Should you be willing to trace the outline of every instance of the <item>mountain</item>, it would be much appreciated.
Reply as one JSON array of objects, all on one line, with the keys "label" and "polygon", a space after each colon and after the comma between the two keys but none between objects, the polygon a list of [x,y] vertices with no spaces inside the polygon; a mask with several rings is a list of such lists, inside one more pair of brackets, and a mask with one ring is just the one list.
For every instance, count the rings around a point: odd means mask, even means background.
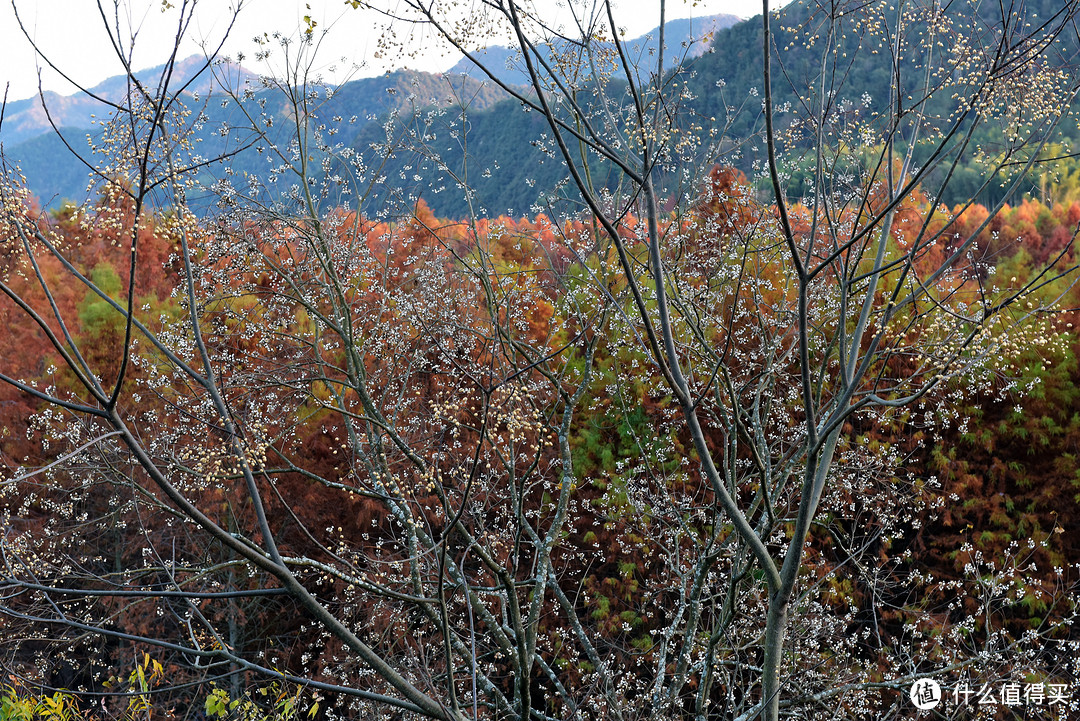
[{"label": "mountain", "polygon": [[[68,96],[47,90],[43,95],[8,103],[5,111],[3,125],[0,129],[0,140],[10,150],[22,142],[53,131],[53,126],[71,129],[88,129],[94,126],[94,118],[104,118],[112,111],[108,103],[119,103],[126,97],[129,85],[127,75],[116,75],[88,89],[88,93],[77,92]],[[171,84],[174,89],[188,83],[188,92],[205,96],[221,86],[219,80],[224,79],[231,84],[255,78],[255,74],[237,65],[216,64],[212,72],[206,68],[206,60],[203,56],[193,55],[176,63]],[[137,79],[152,90],[165,66],[161,65],[134,73]]]},{"label": "mountain", "polygon": [[89,127],[92,114],[103,113],[105,107],[97,101],[85,96],[64,96],[52,91],[44,91],[44,106],[41,96],[7,103],[3,123],[0,129],[0,141],[9,147],[51,131],[52,128],[45,110],[46,105],[55,123],[59,126]]},{"label": "mountain", "polygon": [[[398,194],[423,198],[438,216],[461,217],[469,208],[461,193],[443,192],[468,170],[471,206],[490,213],[529,215],[542,208],[547,198],[563,195],[572,204],[581,200],[567,183],[565,166],[549,140],[550,130],[534,113],[524,113],[517,102],[506,102],[469,117],[468,158],[462,151],[463,144],[447,132],[430,131],[425,147],[398,151],[384,163],[384,172]],[[791,42],[793,29],[805,36],[824,27],[820,16],[829,6],[811,1],[790,3],[774,17],[773,88],[778,143],[790,177],[788,192],[797,198],[809,191],[805,179],[814,162],[813,137],[796,126],[803,99],[820,93],[823,82],[840,115],[837,122],[855,124],[859,113],[889,107],[894,75],[886,53],[860,47],[871,42],[856,13],[842,17],[841,42],[823,77],[821,43]],[[701,135],[713,128],[723,140],[713,156],[681,160],[673,157],[656,179],[664,197],[697,192],[693,184],[712,163],[734,164],[753,179],[764,165],[761,56],[762,28],[760,17],[717,30],[708,51],[674,69],[680,91],[668,94],[680,102],[672,106],[686,129]],[[948,23],[959,30],[972,28],[990,54],[1003,42],[1001,28],[1036,28],[1062,10],[1060,0],[1027,0],[1023,3],[948,3]],[[953,172],[946,192],[937,199],[949,205],[974,197],[983,205],[994,205],[1007,192],[1002,182],[985,182],[985,172],[970,153]],[[1080,56],[1080,33],[1072,26],[1047,51],[1047,62],[1071,74]],[[1007,129],[992,118],[981,117],[970,144],[992,154],[1007,146]],[[914,96],[923,80],[922,57],[907,49],[899,64],[902,97]],[[959,101],[943,91],[921,109],[930,117],[949,118]],[[601,162],[591,166],[593,186],[613,188],[620,176]],[[1076,122],[1064,122],[1055,141],[1074,149],[1080,142]],[[924,188],[934,195],[947,170],[941,167],[923,179]],[[613,81],[605,92],[612,106],[627,102],[621,88]],[[925,163],[933,145],[925,142],[916,148],[916,166]],[[498,61],[513,57],[504,48],[494,48],[491,57]],[[1007,49],[1013,59],[1029,51],[1022,45]],[[360,151],[378,139],[361,136]],[[905,23],[926,22],[917,14],[910,14]],[[604,111],[598,122],[620,113]],[[1075,103],[1063,113],[1080,111]]]},{"label": "mountain", "polygon": [[[493,85],[462,76],[455,77],[403,70],[372,78],[358,79],[329,90],[314,88],[310,107],[319,117],[338,126],[338,141],[351,145],[361,129],[394,112],[408,113],[420,108],[462,105],[480,111],[505,98],[505,93]],[[193,114],[193,141],[203,159],[236,152],[247,140],[243,128],[250,125],[249,115],[256,118],[267,115],[273,128],[271,140],[284,148],[290,140],[292,112],[280,88],[266,87],[252,74],[234,66],[225,69],[231,75],[227,83],[240,97],[251,91],[242,101],[223,93],[213,79],[201,79],[181,93],[181,99]],[[33,193],[49,208],[67,199],[79,203],[86,199],[87,175],[84,164],[73,156],[45,120],[43,131],[34,121],[44,117],[39,98],[16,103],[11,126],[6,116],[0,137],[8,161],[17,162]],[[91,125],[92,114],[100,119],[109,116],[109,107],[86,96],[53,97],[46,94],[49,110],[67,142],[81,153],[100,136],[100,129]],[[234,172],[267,173],[267,156],[252,150],[237,153],[228,161]],[[126,93],[124,76],[107,80],[92,90],[101,97],[118,100]],[[140,77],[156,78],[160,68],[140,72]],[[191,78],[186,72],[180,72],[181,84]],[[183,69],[192,67],[185,61]]]},{"label": "mountain", "polygon": [[[365,197],[365,213],[389,213],[399,199],[406,207],[420,197],[441,217],[460,217],[465,213],[527,215],[559,195],[572,202],[581,202],[566,181],[566,170],[545,121],[489,82],[458,71],[437,75],[413,71],[399,71],[313,92],[306,111],[326,126],[327,140],[338,145],[337,155],[315,151],[307,165],[317,175],[350,177],[357,162],[342,159],[353,152],[362,157],[371,191]],[[735,163],[752,178],[761,162],[761,22],[755,19],[716,29],[708,49],[675,67],[665,81],[671,83],[672,112],[697,135],[721,128],[726,142],[711,157],[666,158],[658,180],[664,196],[696,192],[692,185],[713,162]],[[292,191],[288,173],[275,172],[274,153],[244,148],[246,135],[238,129],[251,124],[245,113],[272,125],[274,136],[268,139],[286,154],[295,130],[283,88],[268,88],[252,80],[242,109],[229,99],[188,96],[198,118],[195,141],[201,157],[212,158],[230,151],[233,177],[270,178],[267,193],[276,198]],[[797,114],[783,111],[785,104],[797,109],[803,96],[821,91],[821,47],[790,43],[787,29],[814,27],[812,13],[821,11],[815,2],[789,4],[778,16],[773,88],[778,134],[791,174],[790,193],[801,196],[800,163],[813,162],[812,137],[800,137],[793,124]],[[827,76],[838,85],[826,90],[842,110],[887,107],[894,77],[885,53],[858,52],[865,35],[853,32],[845,35]],[[11,144],[6,119],[3,135],[7,157],[19,161],[32,189],[48,207],[63,198],[85,199],[83,171],[58,143],[39,138]],[[981,2],[966,20],[959,12],[972,12],[968,4],[949,5],[955,23],[972,23],[986,30],[984,40],[989,43],[1002,23],[998,3]],[[997,184],[980,190],[981,169],[960,165],[954,175],[956,192],[992,205]],[[725,24],[732,16],[716,16],[695,21],[671,21],[665,39],[679,50],[710,23]],[[606,105],[595,105],[599,123],[621,116],[628,96],[617,79],[605,85]],[[600,162],[590,168],[595,187],[613,189],[620,176]],[[980,129],[971,143],[991,153],[1003,141],[999,129]],[[1027,0],[1024,9],[1033,20],[1053,14],[1059,0]],[[1070,36],[1053,47],[1062,57],[1051,61],[1066,69],[1076,53],[1077,38]],[[494,47],[486,51],[498,70],[510,61],[506,82],[517,76],[509,49]],[[648,34],[627,44],[651,66],[656,53]],[[912,71],[922,59],[904,57],[899,65],[902,78],[922,77]],[[946,97],[923,109],[948,118],[953,102]],[[584,92],[576,99],[581,104],[597,103],[594,93]],[[75,146],[85,148],[85,130],[77,130]],[[726,148],[740,149],[741,155],[719,153]],[[931,176],[924,181],[929,189],[938,178]]]},{"label": "mountain", "polygon": [[[393,112],[406,117],[427,107],[468,109],[473,145],[470,149],[504,168],[502,173],[469,175],[470,181],[490,190],[497,209],[527,209],[535,200],[535,168],[542,168],[541,186],[557,183],[561,170],[527,142],[544,131],[536,118],[520,119],[516,102],[494,108],[506,94],[464,60],[443,75],[401,70],[377,77],[353,80],[314,100],[319,116],[338,125],[337,142],[362,150],[386,140],[382,121]],[[101,134],[93,121],[109,117],[109,106],[97,98],[116,103],[127,93],[127,78],[122,75],[110,78],[90,89],[92,95],[44,93],[44,105],[39,97],[8,103],[0,137],[7,158],[18,163],[30,186],[46,207],[54,207],[63,200],[85,201],[87,180],[84,164],[73,156],[52,130],[54,124],[74,150],[82,152]],[[235,151],[244,142],[240,133],[220,134],[222,127],[239,128],[249,122],[239,107],[221,94],[221,86],[209,72],[205,72],[183,92],[182,101],[200,117],[194,141],[202,158]],[[287,144],[291,127],[289,109],[280,89],[261,87],[254,74],[239,66],[215,66],[215,75],[227,77],[226,86],[251,90],[246,104],[274,120],[274,138]],[[701,18],[672,20],[666,26],[665,44],[672,49],[664,65],[675,65],[677,58],[699,57],[707,48],[709,36],[739,21],[734,15],[716,15]],[[628,52],[648,70],[656,67],[658,32],[654,31],[624,43]],[[387,162],[405,186],[426,175],[427,160],[397,162],[410,154],[403,152]],[[244,150],[229,160],[235,173],[267,173],[267,156]],[[173,88],[190,80],[206,62],[195,55],[178,63]],[[505,67],[511,51],[492,46],[485,57],[499,58],[496,67]],[[141,82],[152,84],[160,74],[161,66],[136,73]],[[505,77],[513,84],[524,82],[525,77],[508,70]],[[455,204],[441,201],[435,205],[449,210]],[[431,174],[442,172],[435,162]],[[505,178],[510,172],[516,176],[511,182]]]},{"label": "mountain", "polygon": [[[668,69],[708,52],[714,33],[742,22],[740,17],[729,14],[718,14],[697,18],[687,18],[668,21],[665,25],[665,44],[670,50],[664,58],[664,67]],[[530,84],[529,76],[518,52],[503,46],[491,46],[477,50],[473,55],[481,62],[501,81],[512,86],[524,86]],[[643,77],[657,69],[659,37],[659,26],[644,35],[624,42],[624,46],[629,58]],[[476,78],[488,78],[487,74],[477,68],[471,60],[464,57],[449,70],[448,74],[461,74]],[[600,43],[600,51],[614,50],[614,43]],[[545,56],[550,58],[550,47]]]}]

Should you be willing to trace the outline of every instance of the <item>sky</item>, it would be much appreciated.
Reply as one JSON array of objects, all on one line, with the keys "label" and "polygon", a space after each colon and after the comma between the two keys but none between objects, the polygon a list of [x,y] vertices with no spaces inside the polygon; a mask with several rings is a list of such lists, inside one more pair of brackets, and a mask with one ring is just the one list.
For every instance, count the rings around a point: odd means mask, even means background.
[{"label": "sky", "polygon": [[[320,29],[328,28],[317,58],[331,80],[345,79],[341,72],[355,64],[363,65],[352,77],[372,76],[403,65],[433,72],[447,70],[459,59],[428,39],[418,39],[419,52],[413,59],[376,58],[381,29],[371,12],[351,10],[343,0],[246,0],[224,47],[225,55],[243,54],[250,59],[257,49],[252,38],[277,32],[298,38],[303,16],[310,15]],[[90,87],[123,71],[111,48],[96,0],[13,0],[27,31],[51,61],[84,87]],[[45,67],[20,29],[11,2],[0,0],[0,98],[6,85],[9,102],[37,94],[39,66],[42,88],[66,95],[77,91],[72,84]],[[137,70],[163,63],[174,33],[177,9],[184,0],[122,0],[121,25],[139,28],[132,62]],[[221,42],[234,0],[203,0],[181,56],[202,53],[198,40],[214,46]],[[761,0],[667,0],[668,19],[726,13],[749,17],[761,13]],[[658,25],[658,0],[616,0],[617,22],[626,26],[626,37],[638,37]],[[536,4],[558,14],[565,0],[536,0]],[[102,0],[111,19],[117,0]],[[250,70],[261,71],[257,64],[245,61]],[[177,7],[163,10],[163,4]]]}]

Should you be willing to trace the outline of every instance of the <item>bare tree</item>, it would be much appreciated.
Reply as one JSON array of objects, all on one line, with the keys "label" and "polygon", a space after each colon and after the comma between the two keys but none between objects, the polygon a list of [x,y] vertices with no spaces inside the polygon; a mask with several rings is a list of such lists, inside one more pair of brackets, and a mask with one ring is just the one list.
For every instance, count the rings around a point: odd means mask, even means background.
[{"label": "bare tree", "polygon": [[[838,2],[800,12],[788,39],[774,41],[778,16],[765,0],[760,21],[761,61],[760,167],[766,170],[768,200],[750,225],[730,223],[739,205],[757,201],[723,187],[706,201],[721,205],[720,223],[707,229],[716,247],[695,254],[685,251],[692,239],[668,221],[660,206],[686,192],[672,178],[691,147],[707,158],[723,158],[724,145],[696,135],[687,82],[660,63],[655,74],[642,78],[625,47],[611,2],[571,7],[570,31],[553,31],[533,6],[511,2],[484,3],[484,20],[513,39],[532,86],[528,94],[503,85],[527,110],[543,116],[578,197],[617,259],[595,276],[602,288],[612,274],[627,284],[635,339],[672,396],[724,527],[700,545],[680,596],[682,647],[678,650],[674,625],[665,633],[655,674],[652,712],[667,713],[691,666],[705,578],[722,565],[716,556],[732,552],[738,560],[727,570],[734,589],[751,571],[764,580],[760,701],[737,716],[777,719],[799,686],[784,682],[785,650],[805,579],[808,544],[827,495],[861,490],[837,462],[849,445],[844,428],[859,418],[881,423],[899,409],[914,407],[951,381],[972,382],[993,367],[1004,336],[1049,307],[1030,303],[1032,292],[1069,275],[1073,269],[1054,264],[1020,287],[987,280],[975,233],[949,236],[950,224],[971,202],[953,211],[938,206],[980,128],[1000,124],[1005,141],[986,165],[982,189],[1006,176],[1007,190],[989,218],[1015,195],[1076,95],[1078,85],[1060,45],[1074,46],[1076,5],[1068,2],[1040,15],[1022,3],[977,3],[965,14],[937,2],[902,2],[893,7]],[[892,73],[891,94],[883,108],[853,120],[851,97],[861,92],[844,84],[857,54],[872,47]],[[409,2],[417,22],[428,24],[469,58],[476,16],[461,20],[435,3]],[[810,77],[776,76],[778,44],[804,45],[819,58]],[[807,177],[803,206],[792,203],[786,181],[800,151]],[[593,183],[591,169],[600,162],[616,171],[620,193],[609,197]],[[786,84],[797,109],[781,126],[774,94]],[[931,196],[912,216],[904,201],[923,187]],[[662,47],[666,4],[661,1],[657,19]],[[623,220],[631,214],[644,219],[631,231]],[[705,715],[707,700],[700,697],[696,713]],[[703,668],[716,662],[710,645]],[[712,633],[728,633],[725,618]],[[499,76],[476,61],[495,83]]]},{"label": "bare tree", "polygon": [[[71,449],[43,468],[16,468],[4,484],[14,491],[20,519],[4,542],[5,623],[42,654],[31,658],[47,670],[56,660],[75,662],[101,639],[124,648],[156,647],[201,682],[251,673],[435,718],[463,718],[465,688],[475,717],[480,698],[498,714],[528,718],[537,633],[548,607],[555,559],[572,498],[569,426],[587,384],[596,335],[590,318],[557,348],[530,339],[530,318],[553,303],[581,304],[555,277],[530,270],[498,272],[486,252],[488,233],[434,227],[430,215],[392,224],[324,207],[310,162],[314,154],[353,167],[350,149],[331,146],[314,106],[325,97],[308,79],[311,36],[282,44],[287,74],[271,97],[275,107],[285,99],[285,134],[268,132],[280,117],[247,88],[231,98],[244,125],[272,163],[267,181],[254,177],[237,194],[231,167],[212,185],[224,214],[207,229],[182,203],[209,164],[194,154],[187,137],[206,115],[189,116],[169,87],[169,64],[156,91],[147,90],[127,68],[133,91],[105,129],[104,203],[74,217],[76,235],[101,236],[131,249],[121,296],[81,257],[78,240],[35,213],[16,174],[4,178],[5,242],[12,250],[1,288],[25,321],[36,325],[60,364],[61,385],[42,388],[5,374],[3,380],[46,406],[38,420],[44,444],[71,442]],[[270,637],[238,632],[255,599],[285,598],[306,620],[283,631],[306,639],[279,656]],[[57,282],[85,289],[78,326],[57,297]],[[140,302],[141,280],[164,272],[172,292]],[[157,217],[142,200],[164,186],[176,205]],[[145,245],[174,252],[156,269],[136,254]],[[98,532],[112,528],[116,563],[108,564]],[[29,511],[43,501],[53,525],[44,530]],[[276,200],[262,190],[278,178],[293,185]],[[118,337],[102,334],[89,315],[120,325]],[[583,354],[585,371],[569,372],[568,348]],[[178,45],[194,6],[186,3],[179,11]],[[17,646],[12,673],[29,672]]]},{"label": "bare tree", "polygon": [[[563,199],[548,197],[545,220],[438,219],[410,198],[397,207],[375,192],[398,153],[420,152],[469,193],[469,172],[438,155],[434,136],[468,144],[468,96],[448,83],[449,104],[418,99],[386,120],[375,156],[337,140],[345,121],[324,117],[335,92],[313,79],[314,28],[280,44],[285,74],[228,92],[229,117],[220,132],[265,162],[265,174],[200,159],[188,132],[211,116],[182,109],[166,70],[155,92],[128,73],[133,91],[106,128],[105,202],[54,222],[34,211],[15,172],[3,179],[5,312],[43,339],[55,369],[0,369],[3,381],[39,406],[28,431],[47,460],[9,470],[0,624],[17,642],[7,666],[20,675],[105,639],[117,656],[154,647],[189,684],[229,680],[231,699],[248,683],[283,679],[330,697],[337,713],[394,709],[431,718],[779,718],[782,714],[898,715],[905,706],[880,690],[905,691],[935,657],[945,670],[1003,676],[1061,630],[1051,624],[1019,637],[999,621],[1010,587],[995,567],[972,592],[987,622],[977,633],[915,603],[910,628],[881,629],[879,599],[923,589],[880,550],[918,519],[926,498],[894,478],[901,451],[864,448],[857,429],[893,423],[907,409],[947,413],[949,392],[989,377],[1024,332],[1060,342],[1033,299],[1072,270],[1054,265],[1019,287],[993,279],[971,236],[951,235],[955,214],[922,195],[931,182],[941,198],[982,123],[1001,123],[1006,141],[985,168],[984,187],[1008,172],[1015,195],[1075,94],[1076,81],[1050,53],[1072,27],[1075,5],[1031,25],[981,9],[967,27],[933,3],[901,3],[893,11],[851,2],[808,14],[794,32],[821,57],[809,81],[774,77],[773,16],[762,15],[761,133],[741,140],[710,133],[684,72],[638,72],[609,2],[572,7],[571,31],[554,32],[532,7],[493,1],[465,19],[437,4],[410,1],[404,21],[423,23],[467,54],[483,20],[515,41],[533,89],[502,88],[547,125],[548,149],[569,171]],[[844,100],[850,36],[880,51],[893,73],[893,94],[882,109],[858,117]],[[762,147],[757,190],[729,171],[699,172],[736,151],[748,156]],[[123,271],[115,281],[84,249],[97,240],[122,241]],[[841,608],[829,584],[849,580],[869,588],[867,608]],[[801,109],[779,125],[774,86],[789,83]],[[196,218],[183,201],[208,187],[217,203],[213,218]],[[175,204],[155,214],[143,201],[160,187]],[[789,178],[804,172],[802,203],[789,199]],[[1043,654],[1039,673],[1061,673],[1061,660]],[[193,8],[180,7],[178,39]],[[1018,568],[1032,550],[1014,549]],[[882,675],[884,656],[899,670]]]}]

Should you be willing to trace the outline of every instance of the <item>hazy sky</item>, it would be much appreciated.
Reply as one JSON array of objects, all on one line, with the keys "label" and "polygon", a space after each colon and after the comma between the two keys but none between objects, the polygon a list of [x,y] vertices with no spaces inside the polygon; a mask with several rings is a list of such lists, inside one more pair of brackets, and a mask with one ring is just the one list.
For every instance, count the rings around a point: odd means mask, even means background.
[{"label": "hazy sky", "polygon": [[[322,28],[331,27],[318,56],[324,67],[341,64],[338,59],[345,57],[351,62],[367,62],[360,75],[372,76],[389,68],[374,57],[379,30],[372,14],[349,9],[343,0],[247,0],[226,46],[226,52],[253,55],[255,36],[276,31],[296,37],[301,17],[310,14]],[[108,43],[96,0],[15,0],[20,17],[45,54],[77,81],[89,87],[122,71]],[[0,0],[0,98],[7,84],[9,101],[29,97],[37,92],[37,67],[42,64],[17,26],[10,0]],[[162,13],[162,0],[126,0],[123,24],[140,28],[133,64],[139,69],[160,64],[175,32],[175,10]],[[724,12],[746,17],[761,13],[761,0],[668,0],[668,18],[692,17]],[[183,56],[201,52],[196,39],[219,43],[234,0],[204,0]],[[657,25],[658,0],[617,0],[618,22],[625,26],[628,37],[639,36]],[[431,71],[447,70],[459,57],[438,52],[430,41],[421,43],[422,51],[408,66]],[[65,94],[74,93],[74,87],[46,68],[42,72],[42,87]],[[537,5],[550,5],[554,11],[562,0],[537,0]],[[111,17],[115,0],[103,0]],[[180,6],[183,0],[168,0],[173,6]],[[774,0],[769,5],[774,7],[784,3]],[[260,70],[255,64],[245,61],[254,70]]]}]

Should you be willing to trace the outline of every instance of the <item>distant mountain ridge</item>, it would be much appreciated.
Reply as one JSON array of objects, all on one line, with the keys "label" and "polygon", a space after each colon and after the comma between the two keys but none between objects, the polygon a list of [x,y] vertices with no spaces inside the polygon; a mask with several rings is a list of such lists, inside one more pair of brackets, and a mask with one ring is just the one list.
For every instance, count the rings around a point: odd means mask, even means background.
[{"label": "distant mountain ridge", "polygon": [[[543,210],[549,198],[579,202],[565,182],[567,172],[561,156],[550,147],[549,127],[537,113],[521,113],[521,103],[459,63],[443,75],[404,70],[342,84],[314,102],[322,122],[334,127],[333,141],[352,155],[361,155],[371,184],[363,202],[372,213],[388,213],[391,205],[405,209],[421,197],[439,217],[460,217],[471,210],[484,214],[528,215]],[[742,141],[761,137],[763,122],[760,96],[762,31],[760,18],[717,29],[711,46],[685,48],[693,60],[673,69],[666,82],[679,85],[679,122],[723,130],[723,142],[710,157],[694,158],[692,167],[677,159],[657,171],[672,179],[672,192],[695,192],[692,186],[711,162],[728,162],[753,175],[755,144]],[[0,139],[10,160],[19,162],[32,190],[48,208],[63,199],[85,200],[85,170],[51,133],[12,144],[6,119]],[[844,80],[836,101],[851,107],[876,107],[889,101],[893,76],[889,63],[873,60],[881,56],[858,52],[859,35],[844,35],[840,48],[859,60],[844,66]],[[821,49],[795,44],[774,46],[774,57],[784,72],[771,85],[780,133],[796,117],[782,108],[798,105],[800,94],[819,83]],[[244,126],[245,119],[235,107],[202,100],[199,141],[201,157],[214,157],[237,148],[237,134],[224,138],[217,129]],[[273,120],[274,143],[287,147],[291,123],[281,91],[252,84],[253,101]],[[709,26],[706,19],[670,22],[664,40],[682,56],[685,44]],[[243,150],[230,159],[236,177],[264,177],[269,156]],[[778,25],[796,29],[809,23],[817,3],[792,3],[777,15]],[[487,52],[496,76],[515,86],[512,52],[493,46]],[[792,167],[791,193],[798,198],[802,192],[797,175],[807,147],[792,136],[784,156]],[[953,187],[966,196],[980,192],[978,171],[960,166]],[[1047,61],[1065,65],[1080,54],[1080,40],[1067,38]],[[621,176],[599,161],[590,171],[597,187],[613,188]],[[645,75],[657,53],[648,43],[655,32],[626,43],[640,57],[651,60],[639,73]],[[955,7],[956,22],[977,22],[993,28],[995,3],[984,3],[981,16],[965,16]],[[331,158],[313,158],[308,167],[329,177],[342,174],[344,166]],[[1059,0],[1025,0],[1030,19],[1048,16]],[[616,104],[626,101],[618,78],[613,78],[603,95]],[[921,76],[902,63],[905,81],[918,82]],[[987,147],[998,141],[994,135],[979,135],[975,140]],[[986,205],[995,202],[992,187],[978,200]],[[85,131],[68,135],[84,148]],[[724,23],[734,16],[712,16],[712,22]],[[509,76],[499,74],[510,58]],[[442,107],[446,112],[428,113],[431,107]]]},{"label": "distant mountain ridge", "polygon": [[[345,126],[345,132],[357,133],[365,126],[396,111],[466,102],[471,111],[483,110],[507,97],[496,85],[460,76],[453,77],[411,70],[400,70],[372,78],[363,78],[340,85],[318,101],[320,117],[354,118],[354,122]],[[53,130],[41,106],[40,98],[9,103],[0,136],[6,158],[19,164],[31,190],[47,208],[66,200],[78,203],[86,199],[86,166],[73,156]],[[195,140],[203,157],[212,157],[235,149],[218,131],[223,125],[241,129],[249,120],[238,110],[235,100],[222,93],[211,76],[189,85],[181,100],[203,115]],[[86,136],[98,137],[101,129],[92,125],[93,115],[104,119],[112,109],[88,96],[64,96],[46,94],[49,112],[63,136],[80,152],[86,149]],[[264,106],[274,120],[275,138],[287,143],[290,112],[279,90],[264,88],[255,74],[237,66],[215,67],[219,77],[227,71],[229,86],[235,94],[249,88],[255,94],[247,100],[257,117]],[[116,101],[127,93],[124,76],[109,79],[92,90],[97,96]],[[236,171],[263,172],[266,166],[256,161],[255,153],[239,153],[229,161]],[[179,72],[173,86],[181,86],[191,78]],[[158,68],[139,73],[155,79]],[[184,67],[188,67],[200,58],[184,60]],[[351,142],[354,138],[348,135],[341,140]]]},{"label": "distant mountain ridge", "polygon": [[[7,102],[0,137],[9,152],[18,144],[52,131],[54,127],[77,129],[91,129],[93,119],[104,117],[111,109],[97,97],[113,103],[122,100],[128,89],[127,76],[121,74],[109,78],[88,89],[92,95],[77,92],[66,95],[50,90],[39,96]],[[712,34],[739,22],[741,18],[730,14],[717,14],[703,17],[671,20],[666,25],[666,43],[671,50],[664,64],[668,69],[685,59],[699,57],[709,49]],[[477,57],[494,70],[499,79],[511,85],[527,85],[528,77],[514,59],[514,52],[502,46],[493,46],[477,52]],[[226,75],[232,87],[239,87],[244,81],[256,79],[257,74],[236,64],[218,65],[204,72],[187,89],[192,93],[204,97],[216,88],[215,76]],[[655,28],[648,33],[624,43],[640,71],[655,70],[660,28]],[[206,65],[205,57],[194,55],[177,62],[173,88],[188,82]],[[444,75],[462,75],[479,80],[488,78],[466,58],[462,58]],[[135,73],[140,81],[149,84],[155,83],[164,66],[160,65]],[[414,77],[439,75],[414,71],[396,71],[385,76],[400,81],[400,73],[408,73]],[[342,90],[356,83],[366,84],[365,79],[343,84]],[[369,113],[377,108],[363,109]]]},{"label": "distant mountain ridge", "polygon": [[[54,127],[88,129],[93,126],[93,119],[105,117],[112,109],[98,98],[111,102],[120,102],[128,92],[128,77],[122,74],[111,77],[88,89],[90,94],[78,92],[65,96],[54,91],[46,91],[41,95],[7,103],[0,138],[7,149],[52,131]],[[226,76],[231,84],[255,78],[256,74],[236,64],[217,64],[212,72],[208,69],[200,73],[208,63],[203,56],[193,55],[176,63],[172,85],[175,89],[189,82],[188,92],[206,96],[217,86],[216,77]],[[155,84],[165,66],[160,65],[134,73],[137,79],[147,85]]]},{"label": "distant mountain ridge", "polygon": [[[567,170],[561,155],[550,148],[549,127],[537,113],[522,113],[517,102],[507,102],[470,115],[467,157],[460,142],[448,132],[412,152],[398,152],[381,166],[399,198],[422,198],[439,217],[461,217],[472,208],[482,214],[532,215],[544,211],[552,198],[581,203],[572,186],[566,183]],[[658,169],[660,196],[697,191],[693,185],[712,163],[730,163],[751,177],[760,166],[764,119],[761,96],[763,30],[760,16],[717,31],[708,51],[674,69],[670,82],[680,84],[678,118],[685,126],[723,133],[714,155],[686,161],[674,158],[667,169]],[[778,136],[783,142],[783,159],[790,167],[789,193],[797,199],[806,192],[801,164],[813,158],[812,137],[786,131],[799,116],[790,109],[799,107],[801,97],[821,85],[821,48],[811,43],[787,43],[788,35],[797,28],[812,27],[816,13],[828,12],[825,4],[810,0],[788,4],[774,15],[775,27],[786,28],[773,46],[774,67],[783,71],[773,77],[772,90]],[[836,102],[851,108],[889,104],[895,70],[885,53],[860,52],[861,35],[842,32],[836,56],[844,58]],[[988,30],[1002,25],[1002,6],[1009,14],[1009,26],[1032,27],[1061,10],[1060,0],[1025,0],[1020,10],[989,1],[975,5],[949,4],[950,21]],[[982,171],[976,167],[956,167],[952,181],[939,200],[949,205],[971,198],[992,207],[1006,190],[999,182],[983,186]],[[1080,34],[1067,30],[1046,52],[1046,62],[1066,69],[1080,66]],[[924,77],[911,58],[903,57],[899,67],[903,74],[900,94],[911,95]],[[591,169],[593,185],[613,189],[623,176],[598,159]],[[1004,135],[993,124],[983,122],[973,140],[984,148],[1000,148]],[[1076,129],[1063,124],[1055,141],[1072,148],[1080,144]],[[440,192],[468,172],[470,196]],[[933,112],[947,118],[953,108],[946,92],[933,99]],[[379,136],[362,134],[354,149],[377,153]],[[614,103],[627,102],[615,78],[605,95]],[[927,188],[938,187],[943,177],[931,173],[925,180]],[[849,24],[857,21],[846,16],[840,20]],[[923,161],[916,149],[916,164]]]},{"label": "distant mountain ridge", "polygon": [[[52,128],[58,127],[75,150],[86,149],[85,136],[100,133],[93,120],[107,117],[111,109],[99,99],[112,102],[123,100],[129,86],[126,75],[117,75],[89,88],[91,95],[77,93],[67,96],[48,90],[41,96],[7,103],[0,138],[7,159],[18,162],[32,190],[48,208],[64,200],[85,201],[86,175],[84,164],[74,158]],[[335,88],[331,99],[323,103],[319,112],[326,117],[359,118],[341,140],[357,148],[379,134],[369,127],[375,118],[384,118],[391,112],[430,106],[467,105],[471,114],[484,112],[506,98],[506,94],[464,58],[443,75],[403,69],[372,78],[356,79]],[[209,116],[199,139],[205,158],[224,145],[211,129],[240,119],[218,103],[206,103],[207,97],[220,91],[215,77],[223,77],[233,90],[247,85],[272,108],[279,106],[280,98],[258,84],[256,74],[238,65],[219,64],[192,80],[207,62],[201,55],[178,61],[171,87],[176,88],[190,82],[184,101]],[[664,41],[671,50],[664,67],[675,67],[676,59],[698,57],[708,51],[712,34],[739,22],[740,18],[730,14],[668,21]],[[659,35],[657,27],[649,33],[625,42],[625,48],[641,66],[641,72],[655,70]],[[508,48],[491,47],[484,57],[499,59],[492,66],[507,69]],[[242,154],[232,159],[233,166],[254,172],[264,167]],[[136,77],[148,85],[155,84],[163,65],[136,72]],[[509,85],[525,84],[528,79],[510,65],[504,77]],[[507,119],[501,109],[493,119],[496,131]],[[274,115],[288,123],[283,106]]]},{"label": "distant mountain ridge", "polygon": [[[669,50],[664,59],[664,68],[670,69],[687,60],[699,57],[708,51],[712,44],[712,37],[717,32],[735,25],[744,19],[732,14],[716,14],[697,18],[687,18],[671,20],[665,23],[665,44]],[[531,84],[526,69],[516,50],[502,46],[495,45],[475,51],[473,55],[488,68],[497,79],[511,86],[521,86]],[[658,66],[659,26],[639,37],[622,41],[630,60],[645,78],[649,72],[655,72]],[[464,56],[448,72],[482,79],[489,77]],[[614,47],[614,43],[602,43],[600,47]]]}]

